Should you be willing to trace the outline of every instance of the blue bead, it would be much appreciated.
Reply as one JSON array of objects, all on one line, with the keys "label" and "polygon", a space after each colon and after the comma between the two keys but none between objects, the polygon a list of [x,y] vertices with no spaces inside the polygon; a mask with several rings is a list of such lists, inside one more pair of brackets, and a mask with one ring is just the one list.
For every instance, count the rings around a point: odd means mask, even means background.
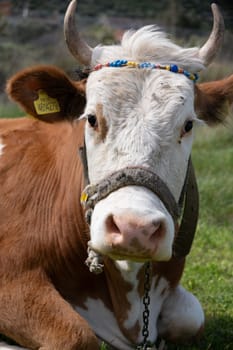
[{"label": "blue bead", "polygon": [[189,72],[184,70],[183,74],[187,77],[189,78],[190,77],[190,73]]},{"label": "blue bead", "polygon": [[177,73],[178,71],[178,66],[174,64],[171,64],[170,66],[170,70],[173,72]]},{"label": "blue bead", "polygon": [[129,61],[125,60],[121,60],[122,65],[128,64],[126,63]]}]

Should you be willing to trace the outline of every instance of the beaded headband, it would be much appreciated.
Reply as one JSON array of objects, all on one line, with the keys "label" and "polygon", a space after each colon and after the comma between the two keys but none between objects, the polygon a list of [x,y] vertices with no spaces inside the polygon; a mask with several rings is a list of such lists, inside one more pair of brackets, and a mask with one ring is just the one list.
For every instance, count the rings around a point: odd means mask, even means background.
[{"label": "beaded headband", "polygon": [[96,71],[101,69],[105,67],[126,67],[144,69],[158,69],[170,71],[174,73],[177,73],[185,75],[186,77],[195,82],[196,82],[198,78],[198,74],[196,73],[191,73],[179,67],[175,64],[166,65],[156,64],[149,62],[138,63],[134,61],[122,60],[114,60],[116,61],[109,62],[105,64],[99,64],[94,67],[92,71]]}]

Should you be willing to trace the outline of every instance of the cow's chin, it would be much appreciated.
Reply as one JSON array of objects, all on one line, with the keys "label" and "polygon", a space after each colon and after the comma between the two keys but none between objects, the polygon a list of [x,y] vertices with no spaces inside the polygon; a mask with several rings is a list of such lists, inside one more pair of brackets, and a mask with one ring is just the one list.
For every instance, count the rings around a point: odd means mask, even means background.
[{"label": "cow's chin", "polygon": [[95,246],[90,240],[89,245],[89,247],[95,251],[97,253],[103,256],[107,256],[113,260],[119,261],[123,260],[126,261],[130,261],[140,263],[144,263],[150,261],[160,262],[165,261],[169,261],[172,256],[172,248],[169,249],[167,246],[166,249],[143,249],[136,251],[128,249],[125,249],[109,247],[109,245],[104,245],[100,247],[95,247]]},{"label": "cow's chin", "polygon": [[118,254],[112,253],[114,254],[109,253],[108,256],[112,259],[118,261],[122,260],[126,261],[130,261],[140,263],[144,263],[149,261],[160,262],[165,261],[169,261],[171,257],[171,254],[170,256],[162,257],[154,255],[134,255],[136,256],[129,254]]}]

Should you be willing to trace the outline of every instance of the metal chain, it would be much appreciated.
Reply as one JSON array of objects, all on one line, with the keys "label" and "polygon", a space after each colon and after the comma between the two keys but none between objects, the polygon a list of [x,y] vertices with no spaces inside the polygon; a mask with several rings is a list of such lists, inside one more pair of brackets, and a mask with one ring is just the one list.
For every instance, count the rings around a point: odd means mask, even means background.
[{"label": "metal chain", "polygon": [[145,268],[144,290],[143,303],[144,307],[143,316],[143,328],[142,330],[143,340],[142,344],[137,347],[136,350],[148,350],[152,349],[152,344],[148,341],[149,333],[149,318],[150,312],[149,308],[150,302],[150,295],[149,295],[151,284],[151,272],[152,266],[150,262],[147,262]]},{"label": "metal chain", "polygon": [[150,295],[149,295],[151,284],[151,264],[152,263],[148,262],[145,267],[145,272],[144,289],[144,293],[143,302],[144,306],[143,317],[143,325],[142,334],[144,338],[143,340],[143,344],[145,349],[145,344],[147,344],[147,340],[149,336],[149,328],[148,330],[149,324],[149,316],[150,312],[149,308],[150,302]]}]

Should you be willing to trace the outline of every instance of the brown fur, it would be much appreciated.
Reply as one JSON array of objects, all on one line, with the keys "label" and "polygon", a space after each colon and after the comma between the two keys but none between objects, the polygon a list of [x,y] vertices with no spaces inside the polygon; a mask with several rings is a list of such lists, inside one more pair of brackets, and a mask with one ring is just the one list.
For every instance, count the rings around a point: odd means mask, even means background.
[{"label": "brown fur", "polygon": [[196,94],[195,103],[195,108],[197,113],[199,117],[205,121],[210,125],[214,125],[218,123],[223,122],[226,117],[229,110],[229,106],[233,103],[233,75],[232,75],[224,79],[217,81],[208,82],[195,85],[195,96]]},{"label": "brown fur", "polygon": [[107,125],[106,120],[103,114],[103,108],[102,104],[98,104],[96,108],[96,114],[98,122],[98,137],[97,135],[98,142],[102,141],[102,143],[105,139],[108,131],[108,129]]}]

